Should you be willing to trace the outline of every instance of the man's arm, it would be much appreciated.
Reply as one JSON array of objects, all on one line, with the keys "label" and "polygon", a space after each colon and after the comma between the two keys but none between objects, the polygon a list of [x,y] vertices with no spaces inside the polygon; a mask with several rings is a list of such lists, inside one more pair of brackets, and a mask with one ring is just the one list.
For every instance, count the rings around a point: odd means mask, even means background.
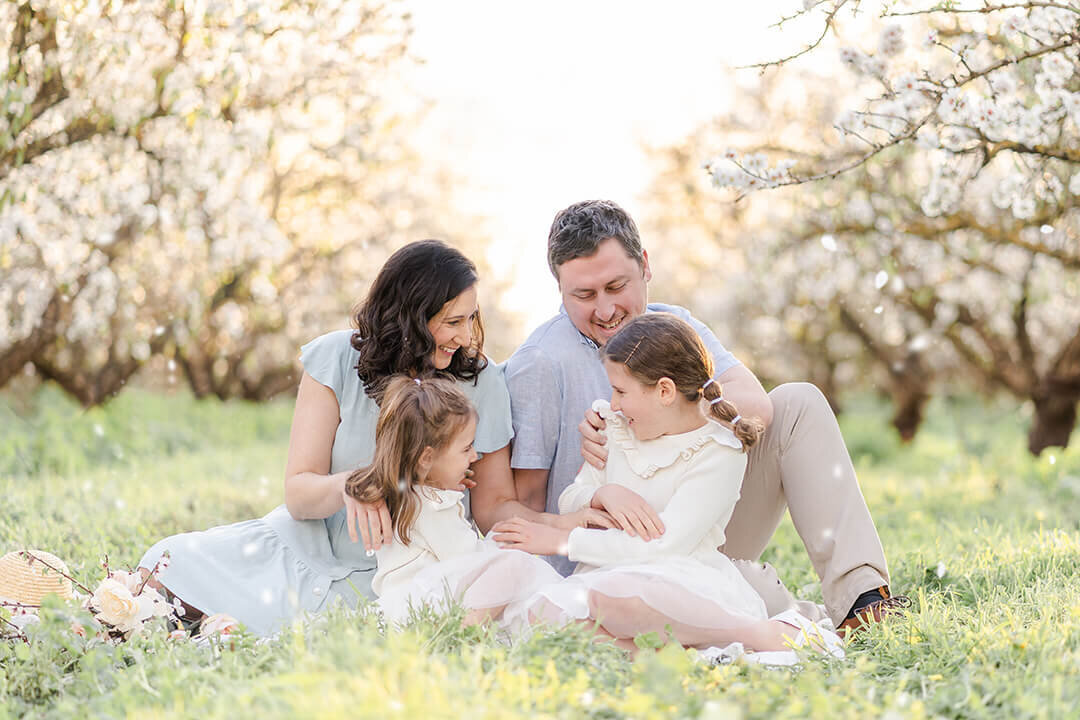
[{"label": "man's arm", "polygon": [[759,417],[767,428],[773,418],[773,408],[771,400],[756,376],[745,365],[738,365],[725,371],[716,378],[722,387],[724,397],[735,405],[740,415],[747,417]]},{"label": "man's arm", "polygon": [[676,306],[659,306],[686,320],[698,333],[703,343],[713,358],[716,370],[720,373],[714,378],[723,386],[723,395],[736,405],[740,414],[749,417],[759,417],[767,428],[773,417],[772,403],[756,376],[726,349],[709,327],[694,317],[684,308]]}]

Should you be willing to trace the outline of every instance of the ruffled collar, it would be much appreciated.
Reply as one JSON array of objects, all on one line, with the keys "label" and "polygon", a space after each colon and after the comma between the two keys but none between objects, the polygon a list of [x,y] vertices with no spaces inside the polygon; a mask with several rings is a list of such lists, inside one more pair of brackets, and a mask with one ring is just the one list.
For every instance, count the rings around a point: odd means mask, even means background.
[{"label": "ruffled collar", "polygon": [[610,403],[605,400],[595,400],[592,407],[606,421],[606,437],[623,451],[632,470],[642,478],[649,478],[661,469],[670,466],[679,460],[688,460],[697,452],[711,442],[742,451],[742,445],[731,430],[710,419],[700,428],[679,434],[662,436],[653,440],[640,441],[633,434],[624,416],[611,410]]},{"label": "ruffled collar", "polygon": [[422,502],[434,508],[439,510],[451,507],[460,503],[464,497],[464,493],[456,490],[447,490],[425,485],[419,485],[415,487],[415,491]]}]

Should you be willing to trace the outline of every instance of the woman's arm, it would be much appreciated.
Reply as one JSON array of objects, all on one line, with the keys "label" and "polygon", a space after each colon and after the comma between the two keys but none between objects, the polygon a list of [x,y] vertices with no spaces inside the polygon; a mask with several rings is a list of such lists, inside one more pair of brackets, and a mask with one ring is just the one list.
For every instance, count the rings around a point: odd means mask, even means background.
[{"label": "woman's arm", "polygon": [[359,503],[344,494],[345,481],[352,472],[346,471],[330,474],[332,448],[337,427],[340,422],[339,407],[335,394],[331,389],[321,384],[305,372],[300,383],[290,434],[289,448],[285,474],[285,504],[292,517],[297,520],[322,519],[332,515],[344,506],[348,506],[348,519],[350,539],[358,541],[357,528],[367,549],[375,549],[392,540],[392,527],[385,503],[370,505]]},{"label": "woman's arm", "polygon": [[510,466],[510,444],[496,451],[487,453],[472,466],[476,485],[470,492],[470,503],[474,519],[482,532],[487,533],[496,522],[513,517],[519,517],[540,522],[542,513],[533,510],[519,502],[514,481],[514,474]]}]

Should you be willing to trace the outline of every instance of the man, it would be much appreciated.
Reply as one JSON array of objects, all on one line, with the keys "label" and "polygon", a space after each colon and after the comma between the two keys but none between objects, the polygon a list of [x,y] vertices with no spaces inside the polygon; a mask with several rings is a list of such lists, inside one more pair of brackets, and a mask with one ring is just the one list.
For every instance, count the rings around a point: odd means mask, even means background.
[{"label": "man", "polygon": [[[835,419],[822,394],[812,385],[801,383],[781,385],[767,395],[755,376],[726,350],[712,332],[681,307],[647,303],[647,284],[652,274],[634,222],[622,208],[610,201],[587,201],[570,206],[556,215],[549,233],[548,264],[559,285],[563,303],[560,313],[535,331],[505,364],[515,432],[511,460],[517,502],[537,512],[557,513],[559,494],[573,481],[584,459],[600,467],[606,457],[601,419],[588,408],[596,398],[610,398],[611,390],[597,350],[627,321],[644,312],[664,311],[676,314],[694,326],[714,358],[716,379],[743,415],[760,417],[768,426],[764,437],[751,451],[739,501],[726,530],[725,554],[756,561],[770,540],[787,507],[821,581],[827,611],[838,627],[852,628],[906,602],[906,598],[889,598],[887,562]],[[564,557],[552,562],[565,574],[572,569]]]}]

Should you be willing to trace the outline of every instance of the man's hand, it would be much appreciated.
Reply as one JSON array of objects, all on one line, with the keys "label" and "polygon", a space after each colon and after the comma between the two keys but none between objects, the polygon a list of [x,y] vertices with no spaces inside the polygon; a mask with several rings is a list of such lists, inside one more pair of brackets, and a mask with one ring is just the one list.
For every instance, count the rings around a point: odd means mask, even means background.
[{"label": "man's hand", "polygon": [[551,526],[518,518],[513,518],[495,524],[492,529],[493,537],[500,547],[520,550],[539,555],[566,555],[570,530]]},{"label": "man's hand", "polygon": [[581,452],[584,460],[589,464],[598,469],[603,469],[606,463],[608,452],[606,446],[606,437],[600,432],[606,428],[606,423],[597,412],[590,408],[586,410],[584,419],[579,425],[579,432],[582,436],[581,445]]},{"label": "man's hand", "polygon": [[351,541],[356,542],[362,538],[365,549],[370,553],[381,548],[385,544],[392,542],[393,536],[393,526],[387,506],[384,500],[380,500],[374,503],[361,503],[355,499],[343,490],[342,494],[344,502],[348,533]]},{"label": "man's hand", "polygon": [[593,496],[591,503],[592,507],[606,510],[618,527],[632,536],[638,536],[647,541],[659,538],[664,532],[665,528],[657,513],[641,496],[625,487],[614,484],[607,484],[598,489]]},{"label": "man's hand", "polygon": [[574,512],[560,515],[546,514],[542,516],[546,524],[552,527],[570,530],[579,527],[598,529],[609,529],[616,528],[615,521],[605,510],[590,507],[586,507]]}]

